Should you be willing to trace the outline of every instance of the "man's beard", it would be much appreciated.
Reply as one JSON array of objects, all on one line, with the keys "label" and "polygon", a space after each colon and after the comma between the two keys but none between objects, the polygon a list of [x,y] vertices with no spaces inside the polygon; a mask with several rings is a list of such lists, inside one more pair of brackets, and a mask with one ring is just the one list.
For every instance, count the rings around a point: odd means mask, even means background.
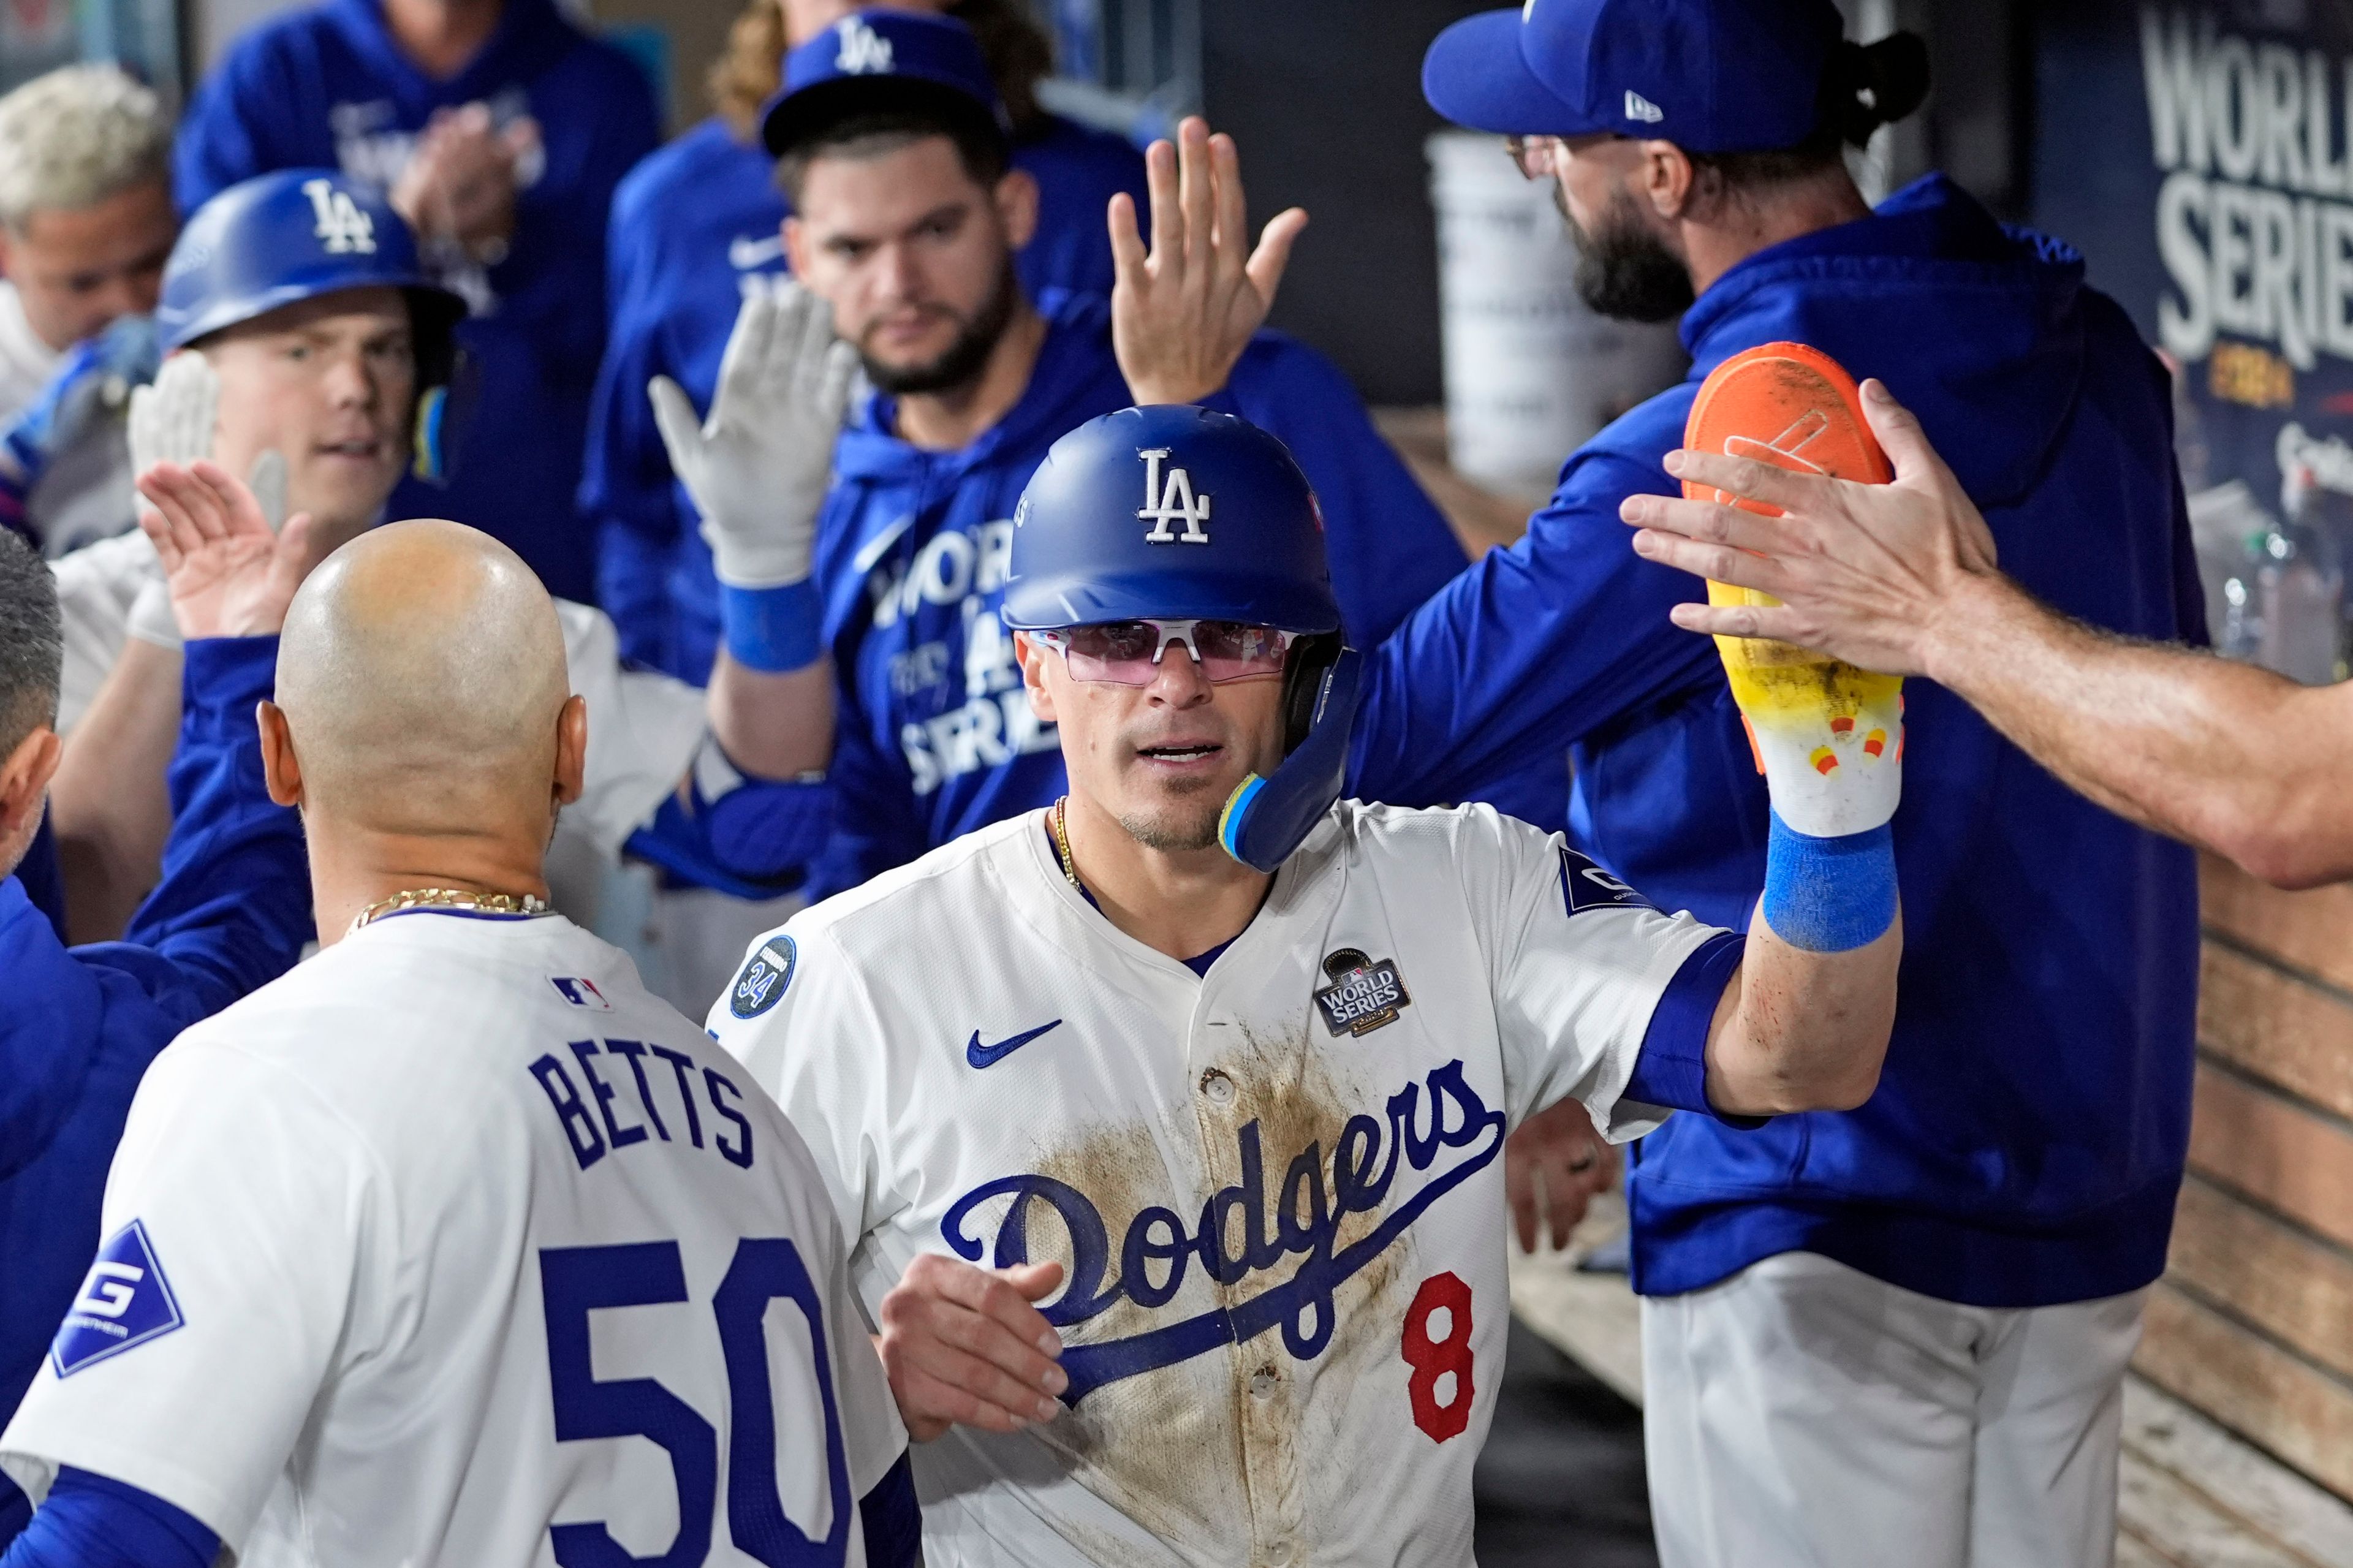
[{"label": "man's beard", "polygon": [[1632,197],[1621,190],[1614,193],[1609,209],[1594,230],[1588,231],[1571,216],[1563,192],[1556,180],[1553,197],[1575,238],[1579,252],[1573,279],[1578,295],[1590,309],[1609,318],[1644,322],[1662,322],[1679,318],[1695,300],[1690,277],[1683,261],[1642,225]]},{"label": "man's beard", "polygon": [[1009,254],[1005,259],[994,291],[976,315],[965,322],[954,342],[933,360],[911,365],[890,365],[861,353],[862,366],[870,382],[881,392],[894,396],[950,392],[967,386],[980,376],[1012,320],[1019,300],[1018,284]]},{"label": "man's beard", "polygon": [[1133,812],[1120,816],[1121,826],[1138,845],[1160,853],[1193,853],[1215,847],[1219,844],[1219,826],[1223,809],[1223,797],[1212,795],[1197,802],[1171,800],[1152,815]]}]

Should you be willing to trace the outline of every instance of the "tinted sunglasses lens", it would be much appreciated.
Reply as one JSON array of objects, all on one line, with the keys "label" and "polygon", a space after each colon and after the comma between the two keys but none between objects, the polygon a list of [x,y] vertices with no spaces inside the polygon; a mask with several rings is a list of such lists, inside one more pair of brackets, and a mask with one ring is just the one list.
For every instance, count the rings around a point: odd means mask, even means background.
[{"label": "tinted sunglasses lens", "polygon": [[1213,682],[1261,675],[1280,674],[1284,665],[1285,647],[1282,633],[1271,627],[1220,621],[1203,621],[1195,627],[1196,647],[1205,676]]},{"label": "tinted sunglasses lens", "polygon": [[1136,686],[1150,685],[1155,674],[1154,658],[1158,647],[1158,629],[1145,622],[1125,622],[1073,628],[1063,636],[1070,675],[1080,680]]}]

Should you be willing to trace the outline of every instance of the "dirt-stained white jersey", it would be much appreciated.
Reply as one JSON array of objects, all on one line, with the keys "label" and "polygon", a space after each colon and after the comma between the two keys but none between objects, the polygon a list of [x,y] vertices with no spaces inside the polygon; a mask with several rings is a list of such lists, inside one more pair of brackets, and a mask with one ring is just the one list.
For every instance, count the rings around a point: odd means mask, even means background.
[{"label": "dirt-stained white jersey", "polygon": [[1416,812],[1343,801],[1277,874],[1264,907],[1202,976],[1121,933],[1063,877],[1038,811],[989,827],[797,916],[757,944],[710,1024],[806,1132],[854,1244],[851,1275],[870,1315],[919,1253],[945,1252],[987,1267],[1055,1259],[1070,1272],[1044,1310],[1064,1338],[1069,1411],[1011,1436],[962,1428],[915,1451],[929,1563],[980,1565],[1469,1564],[1472,1471],[1500,1378],[1508,1317],[1502,1142],[1516,1120],[1566,1095],[1579,1098],[1613,1140],[1648,1131],[1666,1113],[1620,1098],[1653,1017],[1678,1019],[1683,1056],[1699,1052],[1712,1005],[1658,1008],[1678,970],[1725,933],[1654,910],[1559,841],[1484,807]]},{"label": "dirt-stained white jersey", "polygon": [[108,1182],[100,1255],[26,1398],[0,1440],[0,1463],[37,1499],[64,1465],[113,1478],[164,1499],[213,1529],[247,1568],[478,1568],[636,1560],[682,1563],[863,1563],[857,1504],[903,1452],[905,1436],[844,1275],[844,1240],[806,1147],[744,1070],[677,1012],[645,993],[628,957],[565,921],[418,910],[385,917],[174,1042],[142,1081]]},{"label": "dirt-stained white jersey", "polygon": [[[609,858],[679,784],[691,765],[707,727],[702,691],[660,673],[626,668],[619,657],[616,629],[603,611],[560,599],[554,602],[565,638],[572,690],[587,700],[589,742],[583,798],[564,811],[561,831],[581,836]],[[52,563],[62,614],[65,649],[60,692],[60,731],[69,731],[91,703],[128,638],[132,610],[142,588],[161,577],[160,562],[143,532],[135,531],[75,551]]]}]

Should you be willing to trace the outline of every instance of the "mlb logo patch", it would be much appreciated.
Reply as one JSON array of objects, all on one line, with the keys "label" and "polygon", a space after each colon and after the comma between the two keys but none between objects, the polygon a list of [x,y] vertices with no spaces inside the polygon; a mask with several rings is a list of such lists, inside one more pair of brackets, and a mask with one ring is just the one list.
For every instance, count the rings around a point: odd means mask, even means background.
[{"label": "mlb logo patch", "polygon": [[780,935],[765,942],[743,969],[729,994],[730,1012],[737,1018],[747,1019],[764,1014],[778,1001],[790,984],[797,963],[797,948],[792,937]]},{"label": "mlb logo patch", "polygon": [[612,1005],[591,981],[584,977],[550,977],[549,982],[560,996],[570,1005],[586,1009],[610,1012]]},{"label": "mlb logo patch", "polygon": [[1324,972],[1335,984],[1312,994],[1332,1035],[1357,1037],[1395,1022],[1411,1000],[1402,983],[1401,973],[1394,960],[1374,961],[1360,950],[1345,948],[1333,952],[1324,962]]},{"label": "mlb logo patch", "polygon": [[60,1379],[102,1360],[176,1330],[185,1322],[142,1222],[134,1220],[106,1241],[51,1345],[50,1362]]}]

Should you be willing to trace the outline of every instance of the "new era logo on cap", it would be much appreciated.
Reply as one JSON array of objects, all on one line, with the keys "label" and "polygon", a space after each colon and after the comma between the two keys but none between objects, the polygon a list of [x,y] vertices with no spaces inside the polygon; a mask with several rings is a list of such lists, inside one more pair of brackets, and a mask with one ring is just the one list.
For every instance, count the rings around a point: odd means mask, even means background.
[{"label": "new era logo on cap", "polygon": [[53,1341],[50,1358],[58,1377],[64,1378],[90,1365],[174,1331],[185,1321],[142,1223],[135,1219],[106,1241]]},{"label": "new era logo on cap", "polygon": [[1624,114],[1627,119],[1647,123],[1657,123],[1664,118],[1663,111],[1657,106],[1630,88],[1624,94]]}]

